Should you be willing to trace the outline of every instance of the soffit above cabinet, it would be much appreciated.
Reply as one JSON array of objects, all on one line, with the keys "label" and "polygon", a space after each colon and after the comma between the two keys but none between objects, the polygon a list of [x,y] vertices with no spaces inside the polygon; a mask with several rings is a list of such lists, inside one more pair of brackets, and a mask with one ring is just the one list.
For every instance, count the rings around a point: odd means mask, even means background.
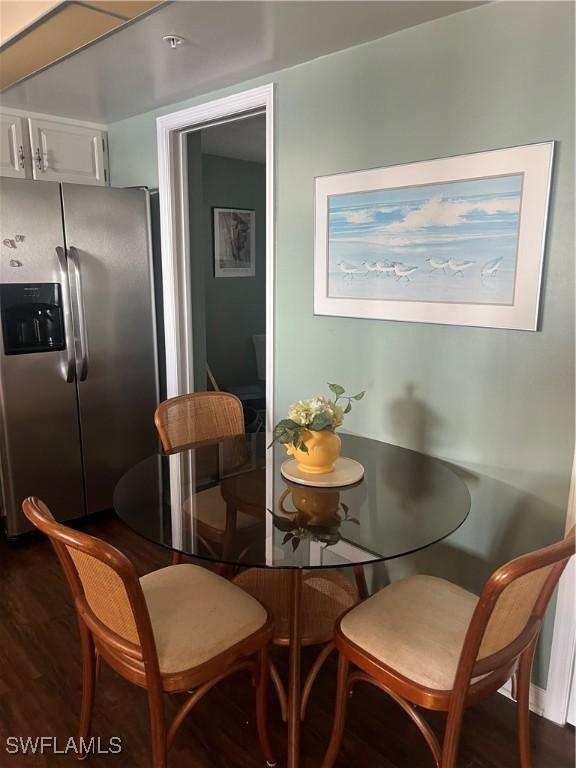
[{"label": "soffit above cabinet", "polygon": [[[30,24],[6,40],[0,47],[0,91],[5,89],[75,52],[105,35],[123,26],[133,19],[153,9],[162,3],[157,0],[145,2],[90,2],[30,3],[36,7],[34,14],[28,17]],[[26,18],[12,13],[12,5],[26,5],[4,0],[0,5],[0,22],[6,16],[6,30],[2,29],[1,38],[3,42],[12,29]]]},{"label": "soffit above cabinet", "polygon": [[64,0],[31,0],[28,2],[9,0],[0,0],[0,46],[4,45],[6,42],[17,35],[37,21],[43,16],[60,4]]}]

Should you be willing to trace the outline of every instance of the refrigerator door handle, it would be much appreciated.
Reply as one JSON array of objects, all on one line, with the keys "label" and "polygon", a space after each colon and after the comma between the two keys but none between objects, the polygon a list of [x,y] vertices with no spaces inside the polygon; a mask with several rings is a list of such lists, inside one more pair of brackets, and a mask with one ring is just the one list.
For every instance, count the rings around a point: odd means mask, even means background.
[{"label": "refrigerator door handle", "polygon": [[88,352],[87,335],[85,317],[83,299],[81,275],[79,259],[77,249],[73,246],[68,247],[68,259],[72,267],[74,274],[76,293],[77,308],[78,328],[81,352],[81,356],[80,361],[77,361],[77,375],[78,381],[82,381],[86,380],[88,373]]},{"label": "refrigerator door handle", "polygon": [[66,350],[66,363],[64,367],[64,378],[67,383],[73,383],[75,376],[75,350],[72,320],[70,291],[66,256],[63,247],[57,246],[55,250],[61,273],[62,309],[63,309],[64,327]]}]

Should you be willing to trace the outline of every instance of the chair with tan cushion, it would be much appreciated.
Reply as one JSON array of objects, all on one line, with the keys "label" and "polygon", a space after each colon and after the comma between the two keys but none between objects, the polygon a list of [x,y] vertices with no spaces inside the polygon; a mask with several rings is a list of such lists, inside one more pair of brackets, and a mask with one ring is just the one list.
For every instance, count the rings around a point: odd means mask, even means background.
[{"label": "chair with tan cushion", "polygon": [[[369,682],[385,691],[402,707],[420,729],[432,752],[437,768],[455,768],[464,709],[496,691],[512,676],[514,694],[518,704],[520,763],[523,768],[530,768],[529,725],[529,693],[532,662],[545,610],[564,568],[576,549],[573,528],[563,541],[511,561],[494,572],[479,597],[445,580],[429,576],[412,576],[388,586],[345,614],[337,625],[335,642],[339,652],[338,685],[332,737],[322,768],[332,768],[338,755],[343,732],[348,695],[357,681]],[[416,707],[448,712],[447,725],[442,747]]]},{"label": "chair with tan cushion", "polygon": [[[245,435],[244,415],[241,401],[231,393],[218,392],[197,392],[171,398],[159,404],[154,419],[164,450],[169,453],[203,444]],[[262,518],[231,510],[221,496],[219,485],[194,494],[194,500],[186,499],[183,506],[186,512],[193,504],[198,536],[214,558],[221,554],[223,560],[228,559],[230,542],[236,538],[249,540],[254,528],[263,525]],[[239,440],[236,451],[233,445],[228,446],[230,454],[227,458],[227,463],[238,467],[247,459],[245,442]],[[182,554],[175,552],[172,559],[173,564],[182,562]]]},{"label": "chair with tan cushion", "polygon": [[[196,703],[220,680],[236,671],[247,670],[257,677],[257,724],[260,743],[268,764],[275,764],[268,739],[266,717],[267,708],[268,646],[273,633],[273,624],[267,611],[262,605],[226,579],[195,565],[174,565],[148,574],[139,579],[132,564],[121,552],[105,542],[56,522],[46,506],[36,498],[28,498],[23,505],[24,513],[31,522],[48,536],[59,558],[71,590],[78,619],[83,657],[83,688],[79,735],[79,744],[89,743],[98,660],[102,659],[127,680],[147,690],[152,744],[151,768],[166,768],[168,750],[180,725]],[[166,727],[163,700],[164,694],[182,693],[192,691],[170,726]]]}]

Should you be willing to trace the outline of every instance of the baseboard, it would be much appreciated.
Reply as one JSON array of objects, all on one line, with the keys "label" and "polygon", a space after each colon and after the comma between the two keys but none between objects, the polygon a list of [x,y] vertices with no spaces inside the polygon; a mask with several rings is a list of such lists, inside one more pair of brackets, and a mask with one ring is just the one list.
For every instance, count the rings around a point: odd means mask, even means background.
[{"label": "baseboard", "polygon": [[[546,691],[532,683],[531,685],[529,698],[530,710],[540,716],[543,716],[544,711]],[[499,693],[512,700],[511,689],[511,681],[509,680],[506,684],[499,689]]]}]

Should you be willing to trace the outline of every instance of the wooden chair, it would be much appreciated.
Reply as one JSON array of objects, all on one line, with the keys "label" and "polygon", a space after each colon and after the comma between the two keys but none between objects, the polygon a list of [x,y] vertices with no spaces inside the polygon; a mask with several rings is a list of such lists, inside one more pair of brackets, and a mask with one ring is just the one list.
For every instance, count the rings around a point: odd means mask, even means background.
[{"label": "wooden chair", "polygon": [[[267,610],[255,600],[228,581],[205,569],[192,565],[170,566],[138,578],[132,564],[121,552],[105,542],[57,523],[45,505],[32,496],[23,503],[24,512],[29,520],[49,537],[64,570],[73,598],[78,620],[83,658],[83,687],[79,739],[89,740],[98,663],[101,658],[127,680],[147,690],[152,744],[152,768],[166,768],[168,750],[181,723],[197,702],[219,681],[236,671],[249,670],[257,681],[256,710],[259,741],[268,765],[275,765],[267,734],[268,645],[273,633],[273,625]],[[192,690],[168,729],[165,720],[163,694],[183,693]]]},{"label": "wooden chair", "polygon": [[[532,663],[545,609],[567,563],[575,550],[574,527],[563,541],[511,561],[494,572],[484,587],[480,598],[449,582],[429,576],[413,576],[390,585],[344,615],[338,623],[335,640],[339,655],[336,707],[331,739],[322,767],[332,768],[339,753],[344,726],[348,696],[356,682],[363,681],[371,683],[390,695],[412,719],[423,735],[433,755],[437,768],[455,768],[464,709],[496,691],[513,676],[513,692],[518,704],[520,766],[531,767],[529,736],[529,692]],[[447,724],[442,747],[416,707],[447,712]],[[351,662],[358,669],[350,671]]]},{"label": "wooden chair", "polygon": [[[245,434],[243,409],[241,402],[237,397],[229,393],[217,391],[192,393],[172,398],[161,403],[156,410],[154,420],[165,452],[176,451],[186,446],[234,437]],[[248,539],[252,527],[262,525],[262,519],[236,510],[230,510],[221,496],[219,487],[213,487],[194,495],[194,512],[197,520],[198,534],[213,556],[217,556],[214,546],[223,551],[229,546],[236,533],[245,534]],[[174,553],[172,563],[176,564],[182,562],[182,554]],[[241,452],[246,447],[242,444],[236,457],[237,464],[242,462]],[[191,506],[189,498],[185,503],[185,507]]]},{"label": "wooden chair", "polygon": [[175,397],[160,403],[155,413],[154,420],[165,451],[169,451],[189,444],[222,439],[245,433],[243,411],[241,401],[234,395],[223,392],[198,392]]}]

